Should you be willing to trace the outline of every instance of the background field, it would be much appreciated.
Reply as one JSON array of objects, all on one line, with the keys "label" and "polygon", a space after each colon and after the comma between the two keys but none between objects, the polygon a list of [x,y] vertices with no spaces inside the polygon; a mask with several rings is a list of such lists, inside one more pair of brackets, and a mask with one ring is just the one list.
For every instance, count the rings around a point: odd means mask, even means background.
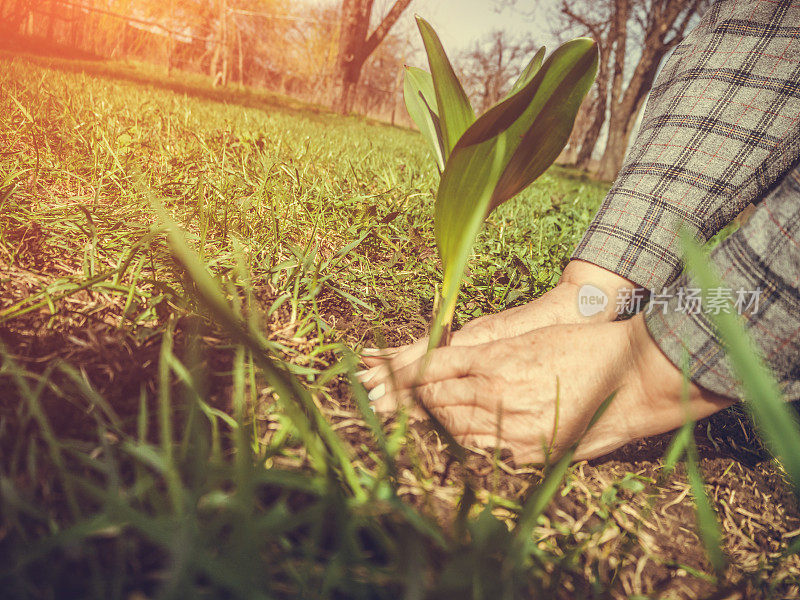
[{"label": "background field", "polygon": [[[541,480],[543,472],[482,451],[458,465],[449,461],[436,432],[401,419],[379,426],[363,405],[363,390],[348,383],[356,362],[348,348],[408,342],[425,333],[439,271],[431,227],[436,171],[418,134],[245,89],[213,91],[201,76],[167,81],[152,67],[13,56],[0,55],[0,392],[0,585],[19,597],[369,597],[526,597],[538,591],[559,597],[798,597],[799,560],[781,553],[800,531],[800,516],[794,496],[740,414],[734,410],[699,424],[696,431],[708,493],[721,521],[729,567],[715,575],[695,534],[693,504],[683,469],[662,478],[661,466],[669,435],[631,445],[606,458],[571,466],[564,485],[528,529],[514,525],[525,500]],[[459,322],[533,299],[553,285],[608,187],[574,172],[554,167],[530,189],[492,214],[479,241],[456,317]],[[167,240],[162,204],[194,254],[187,258],[179,239]],[[465,488],[475,490],[477,504],[461,501]],[[200,264],[214,279],[197,276]],[[268,349],[279,362],[264,361]]]}]

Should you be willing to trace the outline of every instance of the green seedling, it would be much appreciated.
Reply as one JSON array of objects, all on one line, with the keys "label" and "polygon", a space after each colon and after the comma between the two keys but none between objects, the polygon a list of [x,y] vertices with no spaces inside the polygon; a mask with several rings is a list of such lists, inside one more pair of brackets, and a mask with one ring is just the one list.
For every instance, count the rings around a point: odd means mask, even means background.
[{"label": "green seedling", "polygon": [[542,174],[555,160],[567,142],[578,110],[596,75],[598,59],[596,42],[587,38],[578,38],[565,43],[543,61],[545,49],[541,48],[529,62],[505,99],[477,118],[434,29],[423,18],[416,18],[426,51],[431,72],[407,66],[404,88],[405,101],[409,113],[432,148],[441,177],[435,203],[434,227],[437,246],[443,268],[443,280],[430,333],[430,348],[448,344],[459,289],[471,248],[484,220],[492,210],[524,189]]}]

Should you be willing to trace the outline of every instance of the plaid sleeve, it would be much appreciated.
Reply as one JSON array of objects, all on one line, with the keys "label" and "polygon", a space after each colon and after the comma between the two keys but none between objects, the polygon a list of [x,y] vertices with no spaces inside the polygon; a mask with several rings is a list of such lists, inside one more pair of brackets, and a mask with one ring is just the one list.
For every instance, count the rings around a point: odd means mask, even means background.
[{"label": "plaid sleeve", "polygon": [[800,2],[785,0],[723,0],[716,2],[668,60],[651,90],[641,127],[614,184],[572,257],[594,263],[629,279],[645,288],[659,287],[674,280],[682,270],[678,233],[682,227],[691,231],[700,242],[708,240],[748,204],[759,199],[784,176],[800,154],[797,136],[800,116]]},{"label": "plaid sleeve", "polygon": [[783,389],[787,400],[800,400],[800,166],[798,166],[760,203],[748,222],[718,245],[711,254],[710,260],[724,283],[722,287],[714,289],[701,301],[698,287],[684,273],[669,287],[659,292],[651,292],[650,301],[645,311],[645,320],[652,337],[674,365],[680,365],[683,351],[687,351],[690,358],[690,376],[695,383],[717,393],[730,397],[741,397],[740,389],[708,317],[710,313],[731,308],[740,313],[751,337],[755,341]]}]

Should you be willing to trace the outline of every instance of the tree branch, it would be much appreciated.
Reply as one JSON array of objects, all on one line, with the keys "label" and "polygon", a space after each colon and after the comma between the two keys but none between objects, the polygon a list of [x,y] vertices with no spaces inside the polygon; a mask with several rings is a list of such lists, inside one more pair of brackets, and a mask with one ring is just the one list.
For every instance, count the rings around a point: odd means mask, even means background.
[{"label": "tree branch", "polygon": [[365,56],[369,56],[385,38],[393,26],[405,10],[410,4],[412,0],[396,0],[382,21],[365,42],[364,47]]},{"label": "tree branch", "polygon": [[671,39],[665,41],[665,44],[671,48],[677,45],[683,40],[685,31],[692,17],[699,12],[700,0],[694,0],[688,9],[679,25],[675,29],[675,33]]},{"label": "tree branch", "polygon": [[561,9],[562,14],[583,27],[588,31],[600,46],[603,42],[604,37],[601,34],[598,28],[607,23],[602,22],[598,23],[592,23],[590,22],[582,16],[577,14],[571,10],[569,6],[566,2],[562,2]]}]

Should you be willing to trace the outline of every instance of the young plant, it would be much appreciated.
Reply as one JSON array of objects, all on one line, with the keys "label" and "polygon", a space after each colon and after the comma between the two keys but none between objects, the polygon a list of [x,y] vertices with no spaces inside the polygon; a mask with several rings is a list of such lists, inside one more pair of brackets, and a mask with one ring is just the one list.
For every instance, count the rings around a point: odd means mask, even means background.
[{"label": "young plant", "polygon": [[406,67],[404,94],[408,112],[432,148],[441,176],[435,203],[435,235],[439,254],[443,265],[443,281],[430,334],[429,348],[448,344],[458,292],[471,248],[484,220],[492,210],[527,187],[551,165],[567,142],[580,104],[594,80],[597,69],[597,48],[593,39],[577,38],[562,45],[543,62],[545,49],[541,48],[525,68],[505,99],[477,118],[435,31],[424,19],[417,17],[418,26],[426,49],[430,72],[412,67]]}]

